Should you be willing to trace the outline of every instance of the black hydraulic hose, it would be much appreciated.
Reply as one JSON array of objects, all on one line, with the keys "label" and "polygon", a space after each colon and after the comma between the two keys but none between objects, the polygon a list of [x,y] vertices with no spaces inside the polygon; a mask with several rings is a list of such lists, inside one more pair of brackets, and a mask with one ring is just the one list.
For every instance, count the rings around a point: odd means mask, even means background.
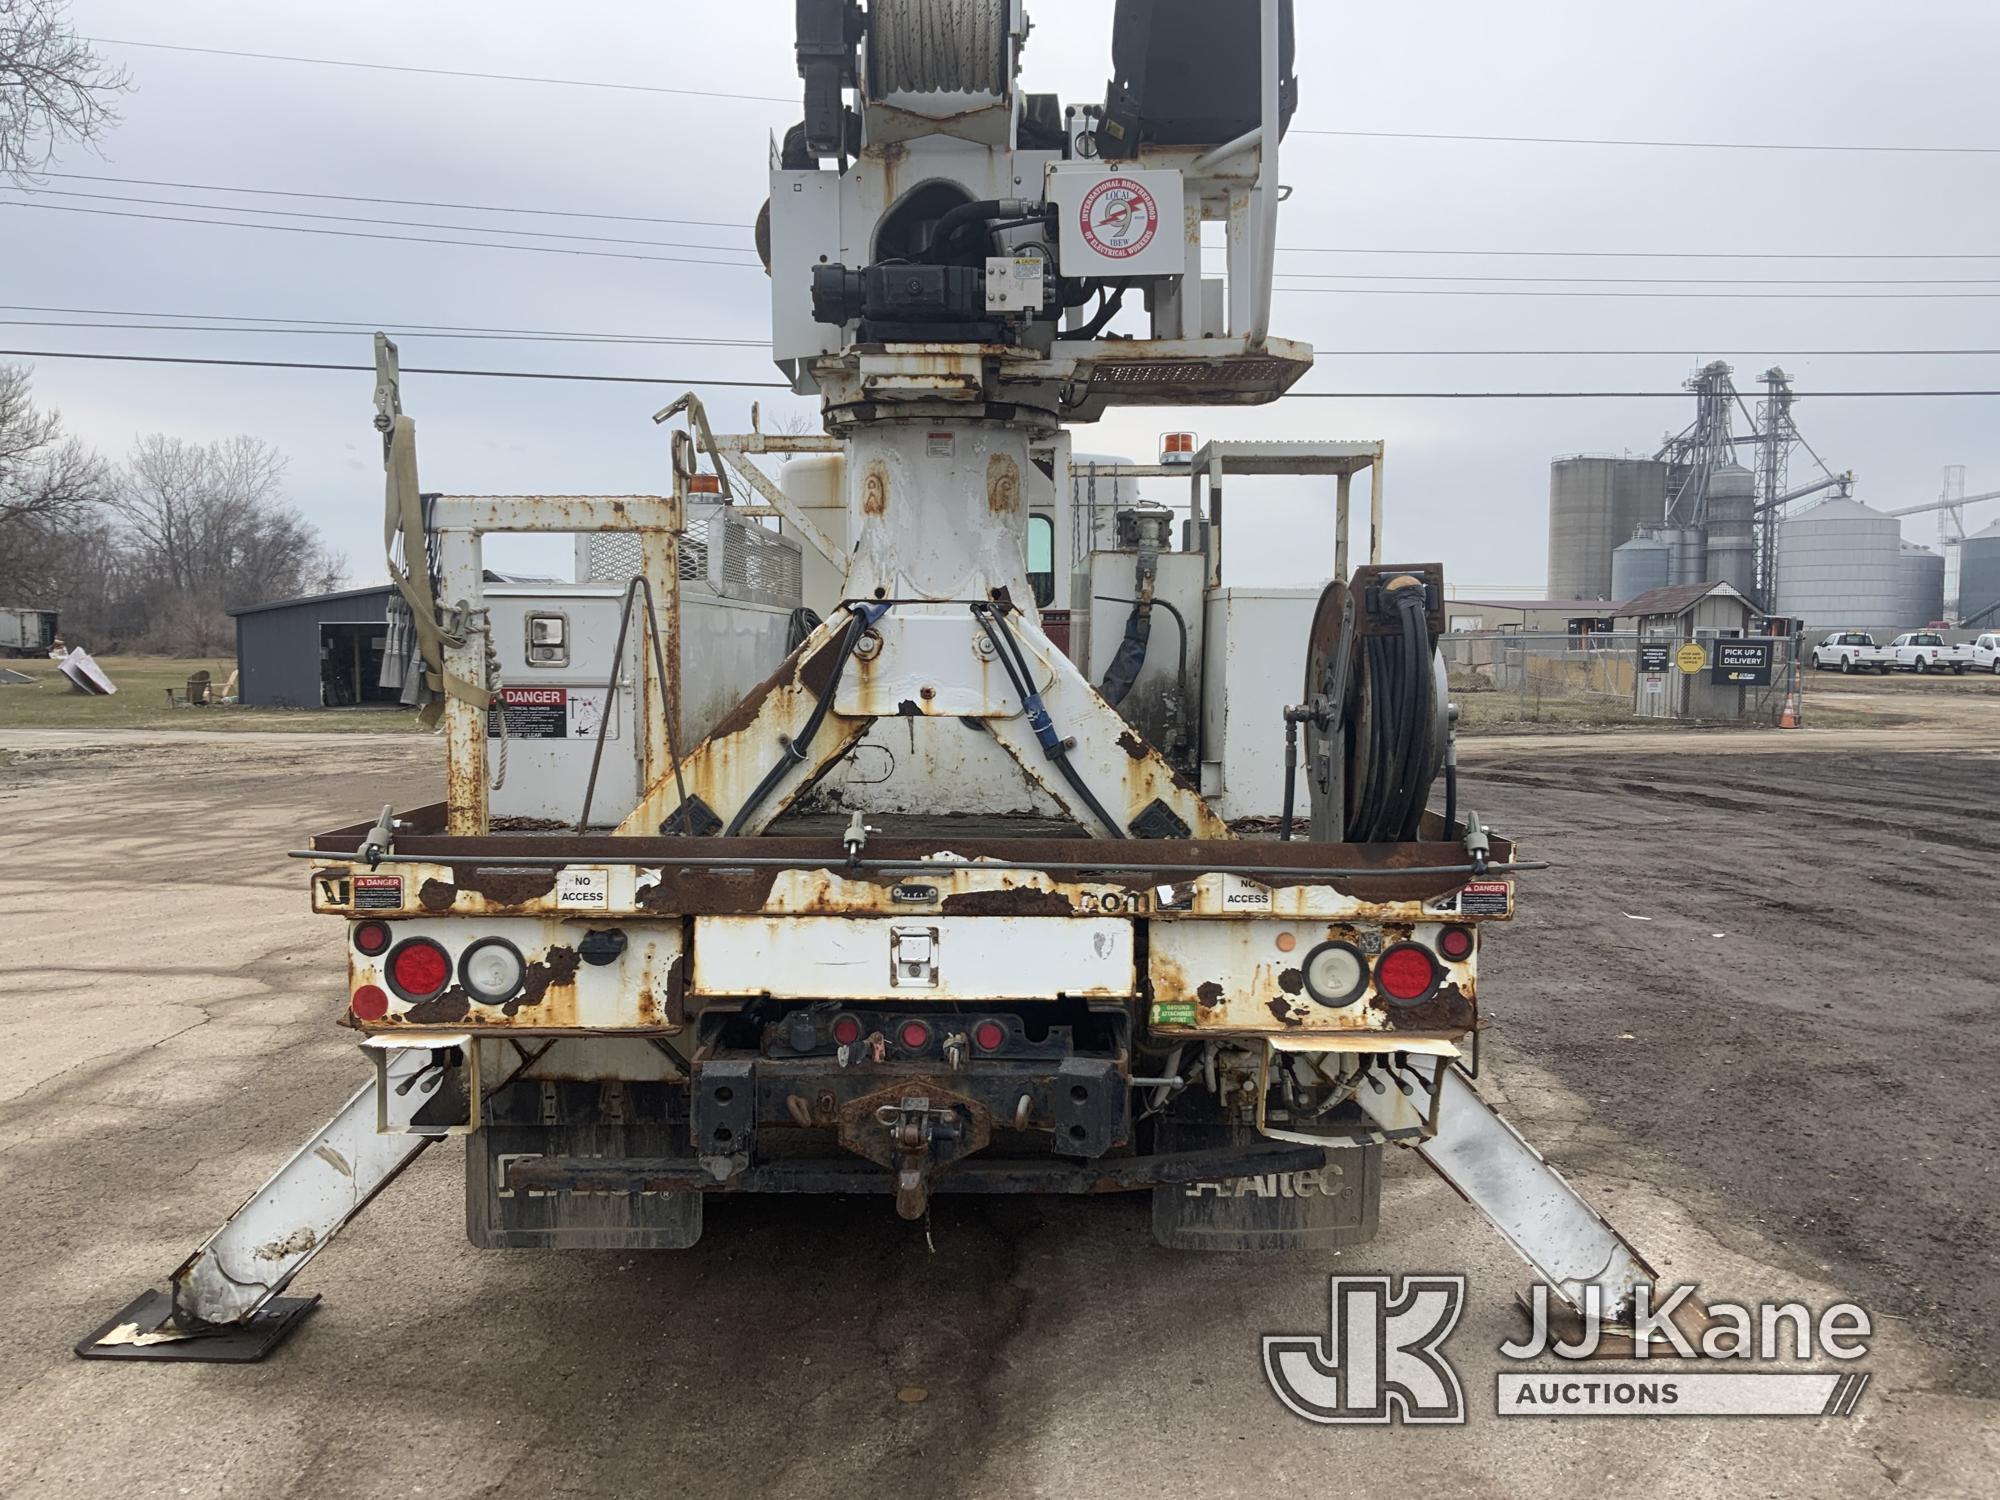
[{"label": "black hydraulic hose", "polygon": [[1298,755],[1299,720],[1289,711],[1285,718],[1285,770],[1282,811],[1279,836],[1280,841],[1291,841],[1293,833]]},{"label": "black hydraulic hose", "polygon": [[956,238],[971,224],[1003,219],[1011,219],[1021,222],[1034,222],[1040,215],[1026,216],[1028,212],[1040,206],[1023,200],[981,200],[962,204],[946,212],[934,226],[931,241],[924,254],[925,261],[931,264],[944,263]]},{"label": "black hydraulic hose", "polygon": [[1445,794],[1444,819],[1446,839],[1452,838],[1452,829],[1456,819],[1458,794],[1455,755],[1449,755],[1444,770]]},{"label": "black hydraulic hose", "polygon": [[1112,293],[1107,295],[1097,312],[1089,322],[1078,329],[1058,335],[1067,339],[1094,339],[1121,310],[1127,288],[1121,285]]},{"label": "black hydraulic hose", "polygon": [[1108,812],[1068,759],[1067,750],[1032,684],[1031,669],[1002,613],[992,605],[976,603],[971,606],[974,616],[980,621],[1031,721],[1045,754],[1072,789],[1115,840],[1129,837],[1127,830]]},{"label": "black hydraulic hose", "polygon": [[725,838],[737,836],[746,822],[769,797],[788,773],[808,758],[807,750],[829,712],[848,661],[870,624],[866,613],[852,608],[849,623],[841,638],[838,652],[830,678],[812,713],[796,735],[784,747],[785,754],[770,770],[738,810],[724,831]]}]

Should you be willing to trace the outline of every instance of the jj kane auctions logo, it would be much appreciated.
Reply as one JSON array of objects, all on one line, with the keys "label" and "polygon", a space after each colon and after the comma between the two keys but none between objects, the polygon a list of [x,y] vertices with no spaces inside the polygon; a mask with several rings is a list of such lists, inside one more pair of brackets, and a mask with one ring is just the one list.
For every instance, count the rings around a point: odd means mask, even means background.
[{"label": "jj kane auctions logo", "polygon": [[[1497,1414],[1551,1416],[1844,1416],[1852,1414],[1870,1377],[1860,1370],[1715,1369],[1716,1362],[1833,1360],[1848,1364],[1865,1356],[1872,1325],[1867,1312],[1852,1303],[1834,1304],[1816,1315],[1801,1303],[1709,1304],[1700,1308],[1698,1333],[1690,1333],[1693,1287],[1669,1288],[1657,1303],[1653,1286],[1638,1284],[1617,1330],[1640,1369],[1502,1369],[1497,1386]],[[1327,1333],[1265,1336],[1261,1343],[1266,1380],[1286,1410],[1314,1424],[1464,1424],[1467,1407],[1460,1376],[1443,1349],[1464,1311],[1467,1279],[1458,1275],[1330,1277]],[[1597,1287],[1587,1290],[1581,1333],[1572,1341],[1557,1337],[1551,1325],[1550,1288],[1541,1284],[1531,1298],[1532,1329],[1526,1338],[1499,1346],[1506,1361],[1578,1360],[1596,1357],[1608,1332]],[[1664,1371],[1647,1361],[1708,1360],[1705,1367]]]}]

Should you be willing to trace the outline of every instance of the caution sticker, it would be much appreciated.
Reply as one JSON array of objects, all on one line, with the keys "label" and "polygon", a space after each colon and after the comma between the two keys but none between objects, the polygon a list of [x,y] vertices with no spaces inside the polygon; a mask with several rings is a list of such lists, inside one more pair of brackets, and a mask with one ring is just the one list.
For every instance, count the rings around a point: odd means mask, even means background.
[{"label": "caution sticker", "polygon": [[1471,882],[1460,890],[1458,910],[1462,915],[1505,916],[1509,910],[1510,890],[1505,881]]},{"label": "caution sticker", "polygon": [[356,910],[400,910],[403,905],[403,877],[394,875],[357,875],[352,878],[352,904]]}]

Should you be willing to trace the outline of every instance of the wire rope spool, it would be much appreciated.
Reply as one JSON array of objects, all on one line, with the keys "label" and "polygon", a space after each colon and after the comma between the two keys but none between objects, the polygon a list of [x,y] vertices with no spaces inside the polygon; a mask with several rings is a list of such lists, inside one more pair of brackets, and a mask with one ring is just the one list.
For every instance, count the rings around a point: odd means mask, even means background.
[{"label": "wire rope spool", "polygon": [[1004,96],[1009,86],[1008,0],[874,0],[870,13],[868,91],[875,98],[907,94],[952,93]]}]

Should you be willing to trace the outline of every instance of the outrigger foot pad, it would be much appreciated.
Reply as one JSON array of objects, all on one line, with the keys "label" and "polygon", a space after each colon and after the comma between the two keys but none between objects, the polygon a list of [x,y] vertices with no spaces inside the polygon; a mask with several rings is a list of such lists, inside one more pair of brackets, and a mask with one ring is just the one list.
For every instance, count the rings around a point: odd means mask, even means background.
[{"label": "outrigger foot pad", "polygon": [[239,1364],[259,1361],[280,1345],[316,1309],[321,1297],[273,1297],[244,1322],[191,1333],[171,1326],[172,1298],[165,1291],[149,1289],[73,1348],[77,1356],[87,1359],[196,1362]]}]

